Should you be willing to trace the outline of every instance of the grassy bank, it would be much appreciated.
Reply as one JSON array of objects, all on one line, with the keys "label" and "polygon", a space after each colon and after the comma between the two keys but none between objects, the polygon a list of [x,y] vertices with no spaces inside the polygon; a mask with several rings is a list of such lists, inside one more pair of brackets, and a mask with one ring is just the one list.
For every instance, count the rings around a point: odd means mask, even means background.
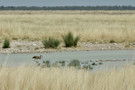
[{"label": "grassy bank", "polygon": [[18,38],[22,39],[31,40],[37,40],[46,38],[51,36],[56,38],[56,37],[61,40],[61,35],[71,31],[76,35],[80,35],[81,37],[81,41],[86,41],[97,42],[95,41],[102,42],[123,42],[128,41],[132,42],[135,41],[134,34],[135,36],[135,11],[0,11],[0,40],[1,40],[5,38],[18,39]]},{"label": "grassy bank", "polygon": [[123,68],[119,70],[114,70],[99,72],[99,71],[95,73],[91,73],[87,71],[71,69],[65,69],[51,68],[47,68],[29,67],[9,68],[6,68],[2,67],[4,68],[0,68],[0,90],[134,90],[135,88],[135,81],[134,83],[135,77],[134,78],[135,72],[135,67],[131,67]]}]

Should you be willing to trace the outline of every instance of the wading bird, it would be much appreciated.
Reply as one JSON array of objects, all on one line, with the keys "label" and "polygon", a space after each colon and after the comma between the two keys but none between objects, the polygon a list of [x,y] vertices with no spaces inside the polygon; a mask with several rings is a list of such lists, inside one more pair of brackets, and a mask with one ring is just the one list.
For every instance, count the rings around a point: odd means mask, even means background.
[{"label": "wading bird", "polygon": [[39,56],[34,56],[31,58],[35,60],[33,61],[38,60],[39,60],[43,58],[43,56],[41,55]]}]

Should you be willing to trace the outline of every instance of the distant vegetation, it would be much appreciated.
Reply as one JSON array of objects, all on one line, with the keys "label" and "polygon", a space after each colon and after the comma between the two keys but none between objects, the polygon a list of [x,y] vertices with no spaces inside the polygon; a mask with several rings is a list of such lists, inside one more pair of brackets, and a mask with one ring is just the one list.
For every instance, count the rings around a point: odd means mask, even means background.
[{"label": "distant vegetation", "polygon": [[42,42],[45,48],[57,48],[59,46],[60,42],[60,41],[51,37],[50,36],[47,40],[43,40]]},{"label": "distant vegetation", "polygon": [[9,48],[10,47],[10,43],[9,39],[6,38],[4,41],[3,46],[3,48]]},{"label": "distant vegetation", "polygon": [[24,6],[0,6],[0,10],[135,10],[135,7],[133,6],[54,6],[50,7],[42,6],[44,7],[32,6],[28,6],[30,7]]},{"label": "distant vegetation", "polygon": [[79,40],[80,40],[80,36],[76,36],[75,38],[72,32],[68,32],[66,35],[62,35],[62,37],[64,41],[65,47],[69,47],[74,46],[76,47]]}]

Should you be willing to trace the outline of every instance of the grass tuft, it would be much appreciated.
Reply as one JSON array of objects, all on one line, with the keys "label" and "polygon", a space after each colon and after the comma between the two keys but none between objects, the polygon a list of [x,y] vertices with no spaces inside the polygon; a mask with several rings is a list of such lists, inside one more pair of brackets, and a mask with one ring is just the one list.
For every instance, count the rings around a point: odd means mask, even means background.
[{"label": "grass tuft", "polygon": [[6,38],[4,41],[3,48],[10,48],[10,43],[9,39]]},{"label": "grass tuft", "polygon": [[80,36],[74,37],[72,32],[67,33],[69,34],[63,35],[62,34],[63,41],[64,39],[65,47],[69,47],[73,46],[76,47],[79,40],[80,40]]},{"label": "grass tuft", "polygon": [[66,68],[62,69],[58,68],[48,68],[30,67],[0,67],[0,90],[135,90],[135,76],[134,78],[135,72],[135,66],[129,67],[124,67],[120,69],[115,69],[107,71],[103,71],[91,72],[83,70],[77,70],[73,68]]},{"label": "grass tuft", "polygon": [[42,42],[45,48],[57,48],[59,46],[60,42],[60,41],[56,39],[49,37],[51,38],[46,39],[48,40],[43,40]]}]

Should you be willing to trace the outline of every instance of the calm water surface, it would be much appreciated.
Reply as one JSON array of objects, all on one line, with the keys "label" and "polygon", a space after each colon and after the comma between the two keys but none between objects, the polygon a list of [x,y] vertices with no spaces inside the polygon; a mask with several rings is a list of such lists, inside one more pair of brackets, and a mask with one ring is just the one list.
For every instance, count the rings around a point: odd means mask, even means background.
[{"label": "calm water surface", "polygon": [[129,61],[134,61],[135,59],[135,50],[109,50],[105,51],[82,51],[66,52],[61,52],[45,53],[40,53],[24,54],[0,54],[0,64],[3,65],[1,64],[11,65],[15,65],[28,64],[28,65],[33,63],[32,57],[36,55],[37,56],[42,55],[43,57],[42,61],[43,60],[57,61],[62,60],[69,61],[75,59],[77,59],[82,61],[93,60],[91,61],[102,60],[123,60],[125,59]]}]

